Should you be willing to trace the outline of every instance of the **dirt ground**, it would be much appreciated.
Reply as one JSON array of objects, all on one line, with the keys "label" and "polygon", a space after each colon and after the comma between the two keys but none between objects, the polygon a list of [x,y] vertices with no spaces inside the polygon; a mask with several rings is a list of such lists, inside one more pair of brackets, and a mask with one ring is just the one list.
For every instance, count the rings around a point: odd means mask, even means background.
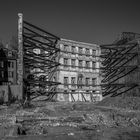
[{"label": "dirt ground", "polygon": [[123,108],[123,109],[107,106],[101,106],[101,104],[95,104],[87,102],[77,102],[73,103],[65,102],[33,102],[29,108],[22,108],[17,104],[13,104],[8,107],[6,105],[0,106],[0,139],[7,140],[46,140],[44,139],[51,140],[81,140],[140,140],[140,110],[134,110]]}]

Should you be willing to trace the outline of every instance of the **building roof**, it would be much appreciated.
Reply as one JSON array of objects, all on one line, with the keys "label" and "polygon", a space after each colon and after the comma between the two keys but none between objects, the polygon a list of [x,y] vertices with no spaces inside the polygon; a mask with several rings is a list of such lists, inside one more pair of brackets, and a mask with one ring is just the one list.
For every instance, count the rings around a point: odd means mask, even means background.
[{"label": "building roof", "polygon": [[76,41],[72,40],[66,39],[61,38],[60,41],[64,42],[71,43],[79,45],[88,46],[95,47],[99,47],[99,45],[95,44],[88,43]]}]

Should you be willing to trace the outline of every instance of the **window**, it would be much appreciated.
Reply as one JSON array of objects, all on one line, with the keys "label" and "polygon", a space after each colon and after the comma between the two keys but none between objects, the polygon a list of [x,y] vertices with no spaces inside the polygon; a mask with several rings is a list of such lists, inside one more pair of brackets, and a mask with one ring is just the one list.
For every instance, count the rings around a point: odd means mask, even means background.
[{"label": "window", "polygon": [[68,77],[64,77],[64,87],[68,87]]},{"label": "window", "polygon": [[8,77],[13,78],[13,74],[14,75],[12,71],[8,71]]},{"label": "window", "polygon": [[81,60],[79,60],[79,67],[81,67],[82,69],[83,65],[83,61]]},{"label": "window", "polygon": [[68,51],[68,45],[64,45],[64,49],[62,50],[67,51]]},{"label": "window", "polygon": [[82,88],[83,82],[83,74],[78,74],[78,78],[77,85],[78,83],[78,88]]},{"label": "window", "polygon": [[92,68],[94,69],[95,68],[95,64],[96,64],[93,60],[92,63]]},{"label": "window", "polygon": [[86,86],[88,86],[90,83],[90,78],[86,78],[85,81]]},{"label": "window", "polygon": [[1,77],[4,78],[4,71],[1,71]]},{"label": "window", "polygon": [[82,54],[83,52],[83,48],[79,47],[79,54]]},{"label": "window", "polygon": [[75,94],[75,90],[71,90],[72,95],[74,92]]},{"label": "window", "polygon": [[92,78],[92,85],[93,87],[96,83],[96,78]]},{"label": "window", "polygon": [[86,55],[90,55],[90,51],[87,47],[86,49],[86,53],[85,51]]},{"label": "window", "polygon": [[68,66],[68,59],[66,58],[64,58],[64,64],[65,68],[67,64]]},{"label": "window", "polygon": [[14,66],[14,62],[9,61],[8,63],[8,67],[11,68],[15,67]]},{"label": "window", "polygon": [[89,94],[89,90],[86,90],[86,93]]},{"label": "window", "polygon": [[64,90],[64,94],[68,94],[67,90]]},{"label": "window", "polygon": [[14,67],[14,62],[11,62],[11,65],[13,69]]},{"label": "window", "polygon": [[76,85],[76,77],[71,77],[71,85],[74,86]]},{"label": "window", "polygon": [[75,53],[76,49],[76,47],[75,46],[71,46],[71,52],[74,53]]},{"label": "window", "polygon": [[4,71],[0,71],[0,78],[4,78]]},{"label": "window", "polygon": [[76,61],[77,60],[73,59],[71,61],[71,66],[74,67],[76,66]]},{"label": "window", "polygon": [[0,67],[3,68],[4,66],[4,62],[2,61],[0,61]]},{"label": "window", "polygon": [[92,50],[92,55],[96,55],[96,50]]},{"label": "window", "polygon": [[90,66],[90,62],[88,61],[86,61],[86,68],[89,68]]},{"label": "window", "polygon": [[12,57],[12,51],[8,51],[8,56],[11,57]]},{"label": "window", "polygon": [[12,62],[8,62],[8,66],[10,69],[10,63]]}]

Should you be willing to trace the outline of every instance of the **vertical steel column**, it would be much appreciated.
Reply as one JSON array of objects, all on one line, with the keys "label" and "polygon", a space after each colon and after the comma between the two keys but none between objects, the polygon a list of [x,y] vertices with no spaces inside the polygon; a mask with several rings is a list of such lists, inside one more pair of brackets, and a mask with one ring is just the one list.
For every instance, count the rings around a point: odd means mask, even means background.
[{"label": "vertical steel column", "polygon": [[20,88],[21,99],[22,97],[23,99],[23,16],[20,12],[18,15],[18,53],[17,68],[18,78],[17,82]]}]

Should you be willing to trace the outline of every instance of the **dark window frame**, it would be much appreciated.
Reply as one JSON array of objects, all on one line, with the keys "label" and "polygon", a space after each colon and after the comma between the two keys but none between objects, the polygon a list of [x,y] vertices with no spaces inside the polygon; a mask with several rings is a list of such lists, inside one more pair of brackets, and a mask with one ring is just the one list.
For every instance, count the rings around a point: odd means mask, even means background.
[{"label": "dark window frame", "polygon": [[76,59],[71,59],[71,65],[72,67],[76,67]]},{"label": "dark window frame", "polygon": [[88,77],[86,78],[85,79],[85,85],[88,86],[90,85],[90,78]]},{"label": "dark window frame", "polygon": [[64,77],[63,82],[64,80],[64,87],[68,87],[69,81],[69,77]]},{"label": "dark window frame", "polygon": [[73,87],[76,86],[76,77],[71,77],[71,84]]},{"label": "dark window frame", "polygon": [[90,61],[86,61],[86,65],[85,66],[86,68],[90,68]]}]

